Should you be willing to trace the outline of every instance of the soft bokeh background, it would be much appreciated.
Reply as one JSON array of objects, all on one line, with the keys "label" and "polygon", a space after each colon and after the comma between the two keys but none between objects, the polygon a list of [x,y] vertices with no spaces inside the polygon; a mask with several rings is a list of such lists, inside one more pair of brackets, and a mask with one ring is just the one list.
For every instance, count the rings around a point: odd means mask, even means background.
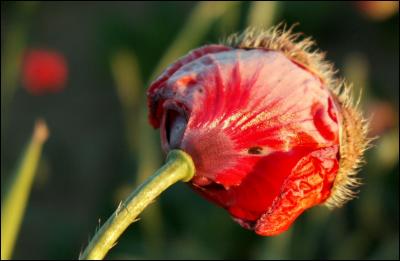
[{"label": "soft bokeh background", "polygon": [[[76,258],[94,232],[99,221],[104,222],[121,201],[133,188],[162,163],[164,156],[159,148],[158,132],[150,128],[146,121],[145,90],[155,74],[172,61],[196,46],[217,41],[233,32],[244,29],[248,24],[269,26],[278,22],[300,23],[296,30],[314,37],[319,46],[336,65],[341,75],[354,82],[356,91],[363,89],[363,107],[367,115],[375,114],[372,123],[372,135],[380,135],[373,148],[367,154],[367,164],[360,173],[364,183],[357,198],[340,209],[330,211],[323,207],[313,208],[300,217],[290,230],[277,237],[260,237],[234,223],[225,211],[205,201],[183,184],[178,184],[162,195],[156,203],[142,215],[142,219],[129,228],[107,258],[137,259],[143,258],[192,259],[226,258],[265,259],[271,258],[352,259],[399,259],[399,132],[398,123],[399,101],[399,26],[398,4],[383,11],[379,5],[363,6],[354,2],[275,2],[265,3],[243,2],[184,2],[101,2],[97,3],[81,2],[68,3],[60,2],[1,2],[1,184],[3,189],[10,178],[31,135],[34,122],[39,116],[46,120],[50,130],[50,137],[45,145],[13,257],[24,259],[59,259]],[[33,48],[55,50],[64,55],[68,64],[68,78],[64,91],[55,94],[33,95],[26,91],[21,80],[21,59],[25,50]]]}]

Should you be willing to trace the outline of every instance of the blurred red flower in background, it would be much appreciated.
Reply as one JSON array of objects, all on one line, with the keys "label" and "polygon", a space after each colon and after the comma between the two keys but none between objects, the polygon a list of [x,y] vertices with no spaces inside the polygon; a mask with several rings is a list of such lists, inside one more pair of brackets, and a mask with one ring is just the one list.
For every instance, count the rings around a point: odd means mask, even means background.
[{"label": "blurred red flower in background", "polygon": [[56,51],[48,50],[30,50],[25,54],[23,62],[23,82],[24,86],[31,94],[38,95],[42,95],[48,93],[56,93],[62,91],[65,86],[68,74],[67,63],[63,55]]},{"label": "blurred red flower in background", "polygon": [[376,101],[369,103],[367,109],[367,113],[371,118],[370,128],[369,135],[371,137],[379,136],[383,134],[387,131],[395,127],[398,116],[394,107],[391,103],[382,101]]},{"label": "blurred red flower in background", "polygon": [[399,1],[356,1],[356,5],[358,9],[361,13],[367,17],[372,20],[378,21],[382,21],[388,19],[393,16],[398,12],[399,8]]}]

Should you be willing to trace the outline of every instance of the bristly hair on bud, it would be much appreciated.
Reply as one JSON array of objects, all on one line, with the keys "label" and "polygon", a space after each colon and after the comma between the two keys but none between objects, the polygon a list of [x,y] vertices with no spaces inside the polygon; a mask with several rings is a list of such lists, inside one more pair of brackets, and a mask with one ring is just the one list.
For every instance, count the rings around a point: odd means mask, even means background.
[{"label": "bristly hair on bud", "polygon": [[340,207],[345,203],[355,197],[357,193],[356,189],[361,185],[360,179],[356,175],[359,168],[364,162],[363,155],[365,150],[369,149],[372,139],[367,137],[368,129],[368,121],[363,116],[359,108],[359,104],[361,95],[356,100],[352,91],[352,85],[347,84],[344,80],[336,78],[337,71],[335,70],[333,65],[325,60],[325,53],[321,52],[315,48],[315,41],[310,37],[303,37],[303,33],[293,33],[293,30],[297,23],[288,28],[285,23],[281,23],[267,30],[263,30],[258,28],[247,28],[242,34],[233,34],[221,43],[234,48],[247,49],[262,49],[282,52],[289,59],[298,64],[317,76],[328,88],[331,92],[337,104],[340,111],[340,128],[339,132],[340,140],[340,153],[339,170],[333,185],[330,196],[324,203],[329,208]]},{"label": "bristly hair on bud", "polygon": [[339,170],[334,182],[330,197],[326,200],[325,205],[329,208],[340,207],[348,201],[356,197],[357,192],[356,190],[361,184],[360,179],[356,176],[359,169],[365,162],[363,156],[365,151],[371,147],[371,142],[376,138],[368,138],[369,124],[369,120],[364,118],[359,108],[361,93],[356,101],[351,90],[353,86],[343,82],[337,87],[333,86],[332,90],[337,98],[341,115],[340,141],[340,155]]}]

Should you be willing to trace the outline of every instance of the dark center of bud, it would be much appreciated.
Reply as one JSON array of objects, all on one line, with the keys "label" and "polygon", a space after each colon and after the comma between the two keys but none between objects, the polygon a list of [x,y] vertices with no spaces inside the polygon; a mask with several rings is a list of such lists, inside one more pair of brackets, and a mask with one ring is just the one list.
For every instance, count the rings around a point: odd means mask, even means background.
[{"label": "dark center of bud", "polygon": [[182,138],[186,128],[187,122],[186,116],[182,113],[174,109],[170,109],[166,111],[164,126],[165,137],[168,144],[168,149],[170,150],[179,148],[181,143]]}]

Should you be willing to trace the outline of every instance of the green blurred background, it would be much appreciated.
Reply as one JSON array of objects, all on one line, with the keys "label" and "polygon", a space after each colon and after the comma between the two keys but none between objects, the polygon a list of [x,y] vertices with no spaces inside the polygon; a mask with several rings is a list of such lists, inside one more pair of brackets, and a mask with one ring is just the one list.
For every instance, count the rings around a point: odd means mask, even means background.
[{"label": "green blurred background", "polygon": [[[45,118],[51,134],[44,148],[12,258],[25,259],[61,259],[76,258],[94,233],[99,221],[103,223],[128,193],[147,176],[162,164],[164,157],[159,145],[158,132],[150,128],[146,118],[145,90],[157,72],[189,50],[200,45],[217,42],[224,37],[249,25],[269,26],[284,21],[289,24],[300,22],[296,29],[314,38],[320,49],[327,52],[327,58],[335,63],[341,75],[353,82],[356,91],[363,89],[363,107],[367,116],[375,115],[371,124],[371,136],[380,135],[373,148],[367,152],[367,164],[360,173],[364,183],[357,198],[340,209],[330,211],[323,207],[316,207],[303,214],[287,232],[275,237],[260,237],[234,223],[226,212],[204,200],[183,184],[176,185],[166,192],[142,215],[142,219],[129,228],[107,257],[109,259],[226,259],[230,258],[261,259],[322,259],[399,259],[399,132],[398,123],[399,101],[399,26],[398,4],[387,15],[380,15],[379,5],[367,9],[354,2],[295,2],[258,3],[252,2],[73,2],[1,2],[1,185],[3,190],[15,170],[24,148],[30,137],[35,120],[40,117]],[[21,56],[26,48],[38,48],[56,50],[66,56],[69,73],[66,87],[61,93],[33,96],[23,88],[20,74]]]}]

